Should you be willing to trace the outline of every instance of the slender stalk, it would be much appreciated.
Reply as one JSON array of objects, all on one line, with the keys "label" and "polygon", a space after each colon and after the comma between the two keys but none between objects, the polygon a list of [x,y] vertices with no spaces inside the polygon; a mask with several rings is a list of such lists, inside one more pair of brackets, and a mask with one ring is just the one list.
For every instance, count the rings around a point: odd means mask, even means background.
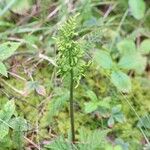
[{"label": "slender stalk", "polygon": [[70,117],[71,131],[71,135],[72,143],[75,143],[75,136],[74,121],[74,112],[73,99],[73,95],[74,81],[73,77],[74,75],[73,69],[71,69],[70,72]]}]

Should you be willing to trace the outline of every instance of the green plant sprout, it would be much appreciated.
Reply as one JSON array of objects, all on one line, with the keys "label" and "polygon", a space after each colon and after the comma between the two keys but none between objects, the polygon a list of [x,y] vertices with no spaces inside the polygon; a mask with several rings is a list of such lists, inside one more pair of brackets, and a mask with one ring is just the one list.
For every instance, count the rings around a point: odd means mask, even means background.
[{"label": "green plant sprout", "polygon": [[58,69],[58,74],[62,76],[63,78],[67,76],[70,78],[70,115],[71,131],[71,135],[72,143],[76,142],[75,141],[75,136],[74,117],[74,105],[73,107],[74,88],[76,83],[78,85],[80,80],[83,75],[86,65],[85,61],[82,59],[84,54],[84,52],[79,43],[76,39],[77,35],[78,35],[76,31],[77,26],[77,22],[76,19],[78,16],[78,14],[74,16],[69,18],[60,29],[58,37],[56,39],[56,43],[58,47],[57,63],[58,65],[59,71]]}]

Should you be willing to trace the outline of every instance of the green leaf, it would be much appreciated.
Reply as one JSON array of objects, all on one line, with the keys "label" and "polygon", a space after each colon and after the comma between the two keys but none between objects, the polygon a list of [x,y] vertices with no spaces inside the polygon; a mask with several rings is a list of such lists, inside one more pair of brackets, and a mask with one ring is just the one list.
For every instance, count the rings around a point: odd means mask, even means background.
[{"label": "green leaf", "polygon": [[0,120],[0,142],[9,132],[9,128],[6,124],[2,123],[1,122]]},{"label": "green leaf", "polygon": [[91,102],[87,102],[89,103],[85,103],[85,111],[86,113],[90,113],[96,110],[98,106],[97,103]]},{"label": "green leaf", "polygon": [[12,23],[5,21],[0,21],[0,27],[13,27],[13,23]]},{"label": "green leaf", "polygon": [[76,145],[78,150],[100,150],[104,149],[104,145],[105,146],[107,142],[106,138],[107,136],[107,132],[108,134],[109,130],[88,130],[84,128],[81,128],[79,131],[79,140],[80,142]]},{"label": "green leaf", "polygon": [[11,127],[16,131],[21,131],[19,132],[23,131],[27,131],[28,130],[28,126],[27,122],[24,118],[20,117],[16,117],[16,118],[11,119],[9,123],[10,123]]},{"label": "green leaf", "polygon": [[118,113],[114,115],[113,116],[117,122],[122,123],[126,120],[125,119],[123,113],[119,112],[121,113]]},{"label": "green leaf", "polygon": [[122,150],[129,150],[129,144],[124,142],[122,139],[118,138],[115,140],[115,144],[116,144],[120,146],[121,146]]},{"label": "green leaf", "polygon": [[102,100],[104,101],[99,101],[98,104],[98,106],[105,108],[108,108],[109,110],[110,106],[110,102],[108,101],[106,101]]},{"label": "green leaf", "polygon": [[105,150],[123,150],[121,146],[117,145],[113,146],[115,145],[111,145],[109,144],[105,146]]},{"label": "green leaf", "polygon": [[134,69],[136,65],[137,61],[135,56],[133,55],[127,54],[122,57],[121,58],[118,64],[120,68],[130,70],[130,69]]},{"label": "green leaf", "polygon": [[17,49],[20,45],[20,43],[16,42],[7,42],[0,45],[0,61],[2,61],[10,57]]},{"label": "green leaf", "polygon": [[137,61],[136,60],[137,64],[135,66],[135,68],[134,68],[137,73],[140,74],[144,72],[147,64],[147,58],[142,56],[138,54],[135,56]]},{"label": "green leaf", "polygon": [[129,77],[124,73],[120,71],[113,71],[111,75],[111,79],[112,83],[116,86],[119,91],[127,93],[131,91],[131,81]]},{"label": "green leaf", "polygon": [[112,128],[115,122],[112,116],[111,116],[108,121],[108,125],[111,129]]},{"label": "green leaf", "polygon": [[129,70],[132,69],[136,71],[137,73],[141,73],[145,70],[146,64],[146,58],[142,56],[138,53],[135,53],[131,54],[127,54],[122,57],[121,58],[118,64],[120,68]]},{"label": "green leaf", "polygon": [[112,114],[115,114],[121,111],[121,107],[123,106],[120,105],[118,105],[112,108]]},{"label": "green leaf", "polygon": [[117,44],[117,47],[120,53],[123,54],[129,54],[130,52],[130,54],[136,51],[136,47],[134,41],[132,40],[128,40],[126,39],[122,41]]},{"label": "green leaf", "polygon": [[143,18],[145,13],[146,8],[144,0],[129,0],[129,6],[131,10],[131,12],[134,18],[135,18],[139,20]]},{"label": "green leaf", "polygon": [[52,99],[49,103],[47,108],[51,108],[50,111],[49,109],[47,114],[46,112],[46,116],[45,116],[48,121],[47,120],[48,124],[54,119],[52,117],[58,114],[59,112],[64,106],[69,98],[69,91],[67,89],[61,88],[55,88],[56,91],[54,92],[57,93],[57,96]]},{"label": "green leaf", "polygon": [[96,94],[92,91],[90,90],[86,92],[86,96],[88,97],[93,101],[97,101],[98,100]]},{"label": "green leaf", "polygon": [[0,74],[4,75],[4,76],[8,77],[7,72],[7,70],[5,66],[1,61],[0,64]]},{"label": "green leaf", "polygon": [[94,56],[94,58],[97,64],[104,69],[111,69],[113,64],[111,57],[109,53],[105,51],[97,51]]},{"label": "green leaf", "polygon": [[65,140],[61,135],[60,137],[59,137],[54,141],[47,145],[44,146],[49,150],[64,150],[62,149],[66,150],[70,149],[71,146],[69,142]]},{"label": "green leaf", "polygon": [[14,5],[17,0],[9,0],[7,4],[6,3],[4,9],[0,11],[0,17],[4,15],[9,9],[10,11],[10,8]]},{"label": "green leaf", "polygon": [[137,125],[139,126],[137,127],[143,127],[149,129],[150,129],[150,114],[148,115],[146,115],[142,117],[139,121]]},{"label": "green leaf", "polygon": [[[17,0],[15,4],[14,6],[13,4],[12,11],[18,14],[24,14],[25,13],[30,9],[31,5],[29,4],[31,4],[31,0]],[[6,0],[8,1],[10,0]]]},{"label": "green leaf", "polygon": [[114,150],[123,150],[121,146],[117,145],[114,147]]},{"label": "green leaf", "polygon": [[9,130],[9,126],[8,125],[7,126],[8,122],[14,113],[15,109],[14,101],[8,101],[4,106],[2,109],[1,111],[0,109],[0,141],[8,134]]},{"label": "green leaf", "polygon": [[142,54],[146,54],[150,53],[150,39],[147,39],[143,41],[142,42],[139,49],[140,49],[140,50]]},{"label": "green leaf", "polygon": [[24,132],[28,130],[28,126],[27,122],[24,118],[20,117],[16,117],[16,118],[11,119],[9,123],[13,129],[13,133],[12,135],[13,139],[13,143],[17,150],[18,149],[22,149],[23,143],[23,138]]},{"label": "green leaf", "polygon": [[9,121],[13,114],[14,114],[15,110],[15,105],[13,100],[9,101],[4,105],[4,107],[0,112],[0,119],[6,122]]},{"label": "green leaf", "polygon": [[15,131],[15,129],[12,134],[12,138],[13,144],[14,147],[19,150],[23,149],[23,148],[24,140],[23,142],[24,138],[23,137],[24,133],[19,131]]},{"label": "green leaf", "polygon": [[113,150],[113,146],[109,144],[105,145],[105,150]]}]

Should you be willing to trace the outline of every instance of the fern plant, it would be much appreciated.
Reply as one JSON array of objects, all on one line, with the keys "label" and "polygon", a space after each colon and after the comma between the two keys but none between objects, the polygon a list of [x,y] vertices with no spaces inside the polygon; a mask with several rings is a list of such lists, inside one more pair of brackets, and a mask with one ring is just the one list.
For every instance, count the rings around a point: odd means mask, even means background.
[{"label": "fern plant", "polygon": [[57,139],[50,144],[49,144],[45,146],[45,150],[113,150],[123,150],[123,146],[120,144],[114,143],[116,144],[112,144],[108,142],[106,136],[109,131],[110,130],[98,130],[90,131],[85,129],[81,129],[79,133],[79,140],[80,140],[76,145],[72,145],[69,141],[62,137],[57,138]]},{"label": "fern plant", "polygon": [[67,150],[71,149],[72,150],[93,150],[104,149],[104,147],[105,147],[107,143],[106,136],[108,132],[107,130],[101,131],[99,130],[91,131],[84,129],[80,129],[79,135],[79,139],[80,141],[75,145],[70,144],[69,141],[62,137],[60,137],[50,144],[45,147],[49,150],[53,149],[51,150],[63,150],[61,149]]},{"label": "fern plant", "polygon": [[70,115],[71,127],[72,141],[74,144],[75,140],[75,136],[74,121],[74,111],[73,104],[74,90],[75,84],[79,85],[78,84],[84,72],[86,65],[85,61],[82,59],[83,57],[84,52],[79,43],[76,39],[77,35],[76,29],[77,27],[77,23],[76,19],[78,15],[73,16],[75,17],[70,17],[64,24],[61,28],[60,28],[58,37],[56,39],[56,43],[58,47],[57,63],[59,68],[58,73],[60,75],[64,78],[65,77],[69,77],[70,79]]}]

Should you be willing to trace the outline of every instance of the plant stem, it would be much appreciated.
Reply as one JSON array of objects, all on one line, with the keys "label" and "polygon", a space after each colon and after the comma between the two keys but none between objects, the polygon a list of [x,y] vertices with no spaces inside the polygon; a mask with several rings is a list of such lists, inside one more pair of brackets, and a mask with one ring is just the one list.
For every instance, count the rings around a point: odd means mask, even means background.
[{"label": "plant stem", "polygon": [[74,112],[73,99],[73,95],[74,81],[73,77],[74,75],[73,69],[71,69],[70,72],[70,117],[71,131],[71,135],[72,143],[75,143],[75,137],[74,122]]}]

